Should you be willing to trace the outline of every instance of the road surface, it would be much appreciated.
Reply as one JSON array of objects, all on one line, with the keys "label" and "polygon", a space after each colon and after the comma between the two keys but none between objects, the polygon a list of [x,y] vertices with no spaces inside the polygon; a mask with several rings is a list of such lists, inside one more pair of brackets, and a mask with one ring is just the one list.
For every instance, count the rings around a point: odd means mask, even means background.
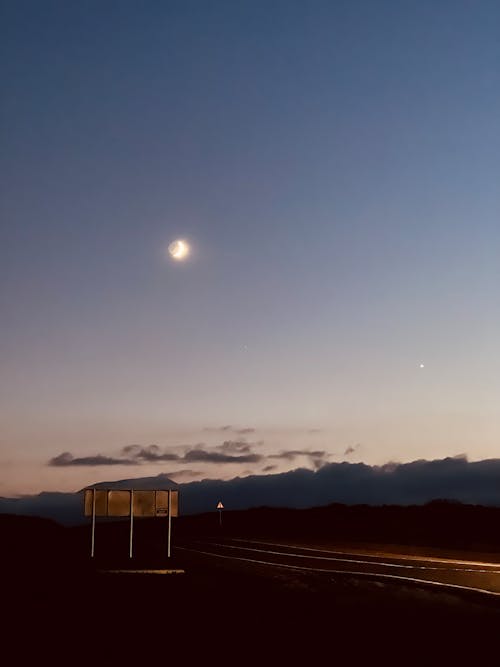
[{"label": "road surface", "polygon": [[373,549],[342,549],[300,545],[282,542],[277,543],[242,539],[213,538],[182,544],[177,548],[182,552],[188,552],[210,559],[223,559],[239,565],[243,568],[251,568],[256,566],[286,569],[298,572],[383,581],[429,587],[435,589],[479,594],[500,601],[500,562],[488,562],[481,560],[446,558],[405,553],[388,553]]}]

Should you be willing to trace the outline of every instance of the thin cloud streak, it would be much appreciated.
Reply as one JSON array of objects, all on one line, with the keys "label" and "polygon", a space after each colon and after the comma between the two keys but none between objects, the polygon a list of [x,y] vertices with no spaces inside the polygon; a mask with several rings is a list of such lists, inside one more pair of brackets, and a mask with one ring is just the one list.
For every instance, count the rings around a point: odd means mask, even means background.
[{"label": "thin cloud streak", "polygon": [[138,461],[131,459],[119,459],[101,455],[86,457],[75,457],[69,452],[64,452],[49,461],[48,465],[54,467],[77,466],[101,466],[124,465],[135,465]]},{"label": "thin cloud streak", "polygon": [[222,451],[208,450],[201,445],[189,449],[182,454],[169,451],[162,451],[156,444],[145,447],[137,445],[131,445],[124,447],[121,451],[121,457],[110,457],[99,454],[94,456],[84,457],[76,457],[68,451],[50,459],[47,465],[54,467],[89,466],[93,467],[117,465],[140,465],[145,463],[174,462],[199,462],[223,464],[228,463],[258,463],[263,460],[263,456],[252,452],[251,444],[241,441],[226,441],[218,447]]},{"label": "thin cloud streak", "polygon": [[214,433],[225,432],[233,430],[233,427],[230,425],[222,425],[224,426],[213,427],[207,426],[209,427],[204,427],[203,430],[205,432],[212,432]]},{"label": "thin cloud streak", "polygon": [[298,457],[304,456],[308,458],[315,469],[318,470],[323,466],[327,464],[330,454],[323,450],[284,450],[279,453],[267,456],[270,459],[278,459],[289,461],[293,461]]}]

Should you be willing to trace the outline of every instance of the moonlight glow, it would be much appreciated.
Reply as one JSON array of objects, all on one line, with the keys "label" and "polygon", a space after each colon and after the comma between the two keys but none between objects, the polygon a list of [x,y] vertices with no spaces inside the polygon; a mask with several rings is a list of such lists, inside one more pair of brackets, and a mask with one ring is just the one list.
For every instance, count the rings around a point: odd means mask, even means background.
[{"label": "moonlight glow", "polygon": [[176,260],[179,261],[186,259],[190,252],[190,248],[187,242],[179,239],[172,242],[168,247],[168,251],[171,257]]}]

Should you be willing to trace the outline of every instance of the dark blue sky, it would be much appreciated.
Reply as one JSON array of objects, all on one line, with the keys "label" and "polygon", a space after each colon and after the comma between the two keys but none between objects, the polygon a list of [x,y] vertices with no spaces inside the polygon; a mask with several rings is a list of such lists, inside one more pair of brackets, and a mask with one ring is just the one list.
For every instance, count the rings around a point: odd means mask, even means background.
[{"label": "dark blue sky", "polygon": [[[4,492],[82,486],[97,474],[82,467],[61,473],[44,465],[49,458],[68,450],[75,456],[113,455],[125,445],[216,446],[221,439],[203,430],[229,424],[252,429],[268,453],[294,446],[325,449],[334,459],[351,445],[368,464],[466,452],[473,458],[492,456],[498,449],[500,222],[500,5],[493,1],[331,1],[27,2],[1,1],[1,261],[0,268],[2,461],[14,471]],[[165,247],[178,236],[190,241],[193,255],[181,265],[166,259]],[[242,470],[230,466],[209,473],[228,477]]]}]

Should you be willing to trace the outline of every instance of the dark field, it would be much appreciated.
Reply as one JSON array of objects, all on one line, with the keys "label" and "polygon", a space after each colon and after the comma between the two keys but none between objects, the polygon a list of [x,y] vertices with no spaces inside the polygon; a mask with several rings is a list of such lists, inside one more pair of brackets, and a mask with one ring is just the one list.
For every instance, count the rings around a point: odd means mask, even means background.
[{"label": "dark field", "polygon": [[[165,553],[165,526],[162,520],[136,522],[134,560],[128,560],[128,523],[99,522],[96,534],[96,559],[89,561],[90,527],[64,528],[48,520],[0,515],[2,535],[2,606],[6,611],[5,640],[16,652],[18,662],[35,657],[72,664],[109,662],[109,656],[116,660],[184,661],[187,665],[201,659],[211,664],[279,661],[296,662],[326,660],[333,662],[346,653],[355,664],[363,664],[366,656],[376,663],[403,664],[417,655],[426,656],[426,664],[434,664],[440,652],[450,661],[470,655],[475,664],[482,664],[481,654],[496,655],[500,625],[500,601],[477,594],[430,590],[424,586],[361,579],[352,576],[315,574],[207,557],[181,548],[194,546],[198,540],[236,535],[276,539],[327,540],[325,522],[310,522],[312,515],[266,510],[226,513],[220,529],[217,516],[183,517],[173,521],[173,556],[167,567],[184,569],[184,574],[108,574],[105,570],[123,568],[167,568]],[[469,558],[478,552],[500,561],[497,542],[474,539],[460,549],[451,520],[433,544],[420,536],[413,545],[401,540],[399,546],[387,527],[379,524],[379,535],[385,531],[392,550],[458,555]],[[347,537],[330,529],[329,542]],[[360,532],[356,542],[351,534],[350,544],[368,544]],[[409,524],[405,534],[411,539]]]}]

